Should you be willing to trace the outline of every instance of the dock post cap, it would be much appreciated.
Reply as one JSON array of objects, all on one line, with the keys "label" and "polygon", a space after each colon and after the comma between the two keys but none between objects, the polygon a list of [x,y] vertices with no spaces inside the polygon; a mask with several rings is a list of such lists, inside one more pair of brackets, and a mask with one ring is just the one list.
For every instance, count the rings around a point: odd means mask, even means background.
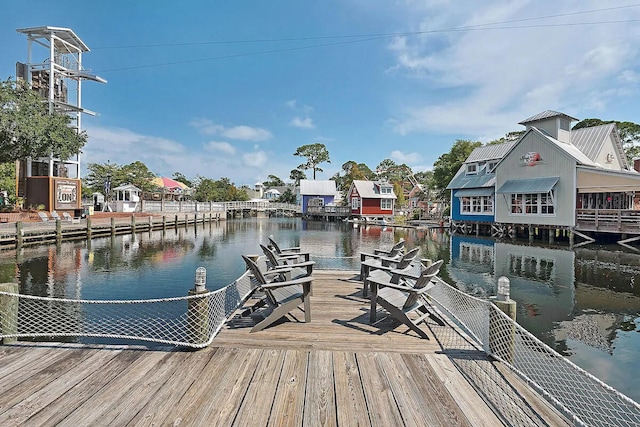
[{"label": "dock post cap", "polygon": [[505,276],[500,276],[497,281],[497,301],[510,301],[510,280]]},{"label": "dock post cap", "polygon": [[201,266],[196,269],[195,280],[195,285],[194,290],[197,292],[202,292],[206,291],[206,268]]}]

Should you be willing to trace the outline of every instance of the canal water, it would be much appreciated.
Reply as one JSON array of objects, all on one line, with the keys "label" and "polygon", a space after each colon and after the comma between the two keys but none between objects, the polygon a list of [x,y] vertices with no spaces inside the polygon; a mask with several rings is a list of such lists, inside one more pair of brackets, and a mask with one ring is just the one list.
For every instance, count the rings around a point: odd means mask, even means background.
[{"label": "canal water", "polygon": [[423,230],[305,221],[298,219],[257,219],[253,218],[98,239],[0,251],[0,282],[18,281],[22,294],[83,299],[140,299],[183,296],[192,288],[197,267],[204,266],[207,270],[207,289],[214,290],[233,282],[245,269],[240,254],[260,254],[259,243],[266,244],[270,235],[283,246],[300,246],[311,253],[318,269],[359,270],[359,252],[390,246],[402,237],[409,248],[419,246],[422,258],[443,259],[446,263],[440,274],[444,280],[473,295],[484,298],[494,294],[497,277],[506,276],[511,280],[511,298],[518,302],[518,322],[537,337],[578,365],[635,400],[640,402],[640,386],[635,378],[640,368],[640,255],[617,247],[590,247],[571,249],[558,246],[537,246],[511,240],[500,240],[447,234],[437,229]]}]

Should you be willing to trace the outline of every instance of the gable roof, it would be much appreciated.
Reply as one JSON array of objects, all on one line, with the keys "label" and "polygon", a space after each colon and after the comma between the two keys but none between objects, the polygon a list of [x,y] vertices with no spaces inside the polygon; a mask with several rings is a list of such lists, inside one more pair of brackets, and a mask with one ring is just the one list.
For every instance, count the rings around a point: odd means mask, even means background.
[{"label": "gable roof", "polygon": [[608,124],[572,130],[571,137],[571,143],[573,144],[588,157],[594,162],[601,152],[607,137],[611,135],[616,149],[621,160],[622,168],[627,170],[630,169],[622,145],[617,128],[616,123],[608,123]]},{"label": "gable roof", "polygon": [[482,168],[477,174],[469,175],[466,174],[466,167],[464,164],[449,183],[446,188],[449,189],[477,188],[484,187],[491,187],[495,185],[496,178],[494,173],[487,173],[486,168]]},{"label": "gable roof", "polygon": [[336,182],[333,180],[300,180],[300,195],[318,195],[335,196],[337,192],[336,191]]},{"label": "gable roof", "polygon": [[518,123],[525,126],[532,123],[556,117],[562,117],[571,121],[577,121],[578,119],[567,115],[563,113],[551,110],[547,110],[542,112],[528,118]]},{"label": "gable roof", "polygon": [[516,141],[509,141],[504,143],[496,144],[490,144],[475,148],[466,160],[465,163],[467,163],[500,159],[510,150],[513,145],[515,145]]},{"label": "gable roof", "polygon": [[531,133],[535,133],[542,138],[545,139],[561,151],[577,162],[579,164],[594,167],[598,166],[574,145],[570,143],[563,143],[554,138],[547,133],[533,126],[527,130],[527,131],[508,152],[504,157],[506,157],[508,153],[512,151],[514,147],[526,138]]},{"label": "gable roof", "polygon": [[[395,199],[397,198],[394,192],[392,184],[380,182],[381,181],[354,180],[350,189],[350,193],[354,186],[358,193],[361,198],[377,198],[381,199],[384,198]],[[391,194],[381,194],[379,190],[381,185],[386,185],[391,187]]]}]

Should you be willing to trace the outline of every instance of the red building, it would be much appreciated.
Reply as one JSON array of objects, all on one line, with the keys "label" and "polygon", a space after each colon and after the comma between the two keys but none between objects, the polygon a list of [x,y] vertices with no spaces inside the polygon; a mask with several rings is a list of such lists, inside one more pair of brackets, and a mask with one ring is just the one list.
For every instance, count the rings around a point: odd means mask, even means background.
[{"label": "red building", "polygon": [[392,219],[394,212],[394,208],[396,196],[393,190],[393,184],[386,182],[358,180],[354,180],[348,192],[351,208],[351,212],[352,216],[364,218],[385,218]]}]

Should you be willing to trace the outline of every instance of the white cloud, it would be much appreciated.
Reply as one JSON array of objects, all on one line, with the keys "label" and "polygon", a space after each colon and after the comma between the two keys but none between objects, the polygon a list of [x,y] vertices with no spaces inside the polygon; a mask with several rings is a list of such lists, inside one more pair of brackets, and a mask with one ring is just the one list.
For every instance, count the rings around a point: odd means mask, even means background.
[{"label": "white cloud", "polygon": [[261,128],[242,125],[231,127],[226,127],[216,124],[209,119],[199,118],[191,121],[189,124],[197,129],[201,133],[207,135],[221,135],[231,139],[253,141],[263,141],[271,138],[272,134],[268,130]]},{"label": "white cloud", "polygon": [[[640,19],[640,7],[633,7],[587,14],[575,14],[575,12],[603,9],[602,3],[596,0],[557,2],[545,1],[533,2],[522,0],[505,3],[497,0],[480,3],[469,1],[456,3],[456,7],[443,7],[443,1],[416,2],[409,0],[405,3],[410,28],[425,34],[397,38],[387,46],[395,61],[389,70],[397,78],[409,79],[415,92],[422,93],[421,99],[401,102],[395,117],[388,122],[401,135],[423,132],[487,135],[504,133],[506,125],[518,129],[517,122],[538,112],[548,109],[558,110],[574,116],[590,116],[590,105],[602,109],[612,108],[623,99],[628,100],[637,95],[639,77],[636,71],[640,66],[640,28],[632,22],[620,22],[615,25],[567,25],[573,23]],[[556,15],[568,14],[555,18],[519,20],[549,15],[549,9]],[[439,32],[433,30],[463,27],[468,30]]]},{"label": "white cloud", "polygon": [[313,120],[309,117],[302,118],[298,117],[294,117],[289,124],[290,126],[295,127],[306,129],[314,129],[315,127]]},{"label": "white cloud", "polygon": [[230,143],[226,142],[221,142],[211,141],[204,144],[204,149],[210,151],[214,151],[221,152],[232,155],[235,154],[236,150]]},{"label": "white cloud", "polygon": [[397,163],[411,165],[422,161],[422,157],[418,152],[404,153],[399,150],[393,150],[390,155],[390,158]]},{"label": "white cloud", "polygon": [[259,150],[251,153],[247,153],[242,156],[244,161],[248,167],[259,168],[264,167],[267,163],[268,157],[267,159],[267,154],[263,151]]}]

